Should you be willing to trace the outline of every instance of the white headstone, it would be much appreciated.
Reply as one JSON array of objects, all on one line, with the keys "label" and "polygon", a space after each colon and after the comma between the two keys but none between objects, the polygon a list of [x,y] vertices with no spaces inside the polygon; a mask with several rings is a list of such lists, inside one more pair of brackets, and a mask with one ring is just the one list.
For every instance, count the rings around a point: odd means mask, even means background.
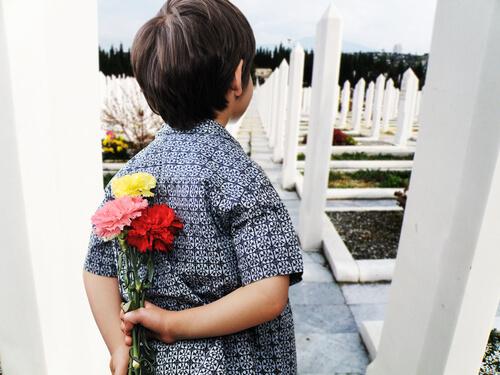
[{"label": "white headstone", "polygon": [[0,261],[0,301],[0,356],[4,374],[76,375],[109,373],[109,354],[92,316],[82,280],[83,263],[91,231],[90,217],[103,197],[102,155],[101,148],[100,99],[97,52],[97,7],[94,1],[69,2],[63,1],[33,0],[29,1],[0,1],[0,140],[2,180],[1,197],[2,257]]},{"label": "white headstone", "polygon": [[414,106],[418,87],[418,80],[411,68],[408,68],[403,77],[402,88],[400,94],[399,106],[397,124],[397,131],[394,143],[399,146],[403,146],[407,144],[407,141],[411,134],[413,123]]},{"label": "white headstone", "polygon": [[365,81],[362,77],[356,85],[356,92],[353,104],[352,125],[352,130],[357,133],[359,133],[361,129],[361,119],[363,112],[363,108],[365,93]]},{"label": "white headstone", "polygon": [[341,109],[339,121],[339,128],[344,128],[346,123],[347,115],[349,111],[350,101],[350,95],[351,87],[350,83],[347,79],[344,83],[341,95]]},{"label": "white headstone", "polygon": [[273,79],[272,100],[272,111],[271,120],[269,124],[269,146],[274,147],[276,137],[276,133],[279,113],[279,80],[280,72],[279,67],[275,69],[275,75]]},{"label": "white headstone", "polygon": [[[500,67],[500,2],[496,0],[462,0],[439,0],[437,4],[426,84],[425,99],[422,103],[421,120],[423,124],[419,137],[393,280],[378,352],[374,361],[368,368],[367,375],[437,375],[478,374],[499,301],[500,227],[500,129],[497,122],[500,117],[500,74],[490,74]],[[453,56],[453,65],[450,69],[450,56]]]},{"label": "white headstone", "polygon": [[417,93],[416,101],[415,105],[414,120],[417,121],[418,121],[420,109],[421,100],[422,94],[422,90],[419,90]]},{"label": "white headstone", "polygon": [[372,122],[373,103],[374,97],[375,85],[372,80],[368,85],[368,87],[366,91],[365,106],[364,116],[365,122],[366,127],[367,127],[371,126]]},{"label": "white headstone", "polygon": [[394,87],[394,83],[392,79],[387,80],[386,88],[384,97],[382,119],[383,117],[382,127],[382,131],[386,132],[389,128],[389,121],[391,118],[391,112],[393,108],[393,104],[395,95]]},{"label": "white headstone", "polygon": [[391,119],[397,118],[398,114],[398,110],[400,95],[400,91],[397,87],[395,90],[395,96],[393,104],[392,114],[392,118]]},{"label": "white headstone", "polygon": [[286,109],[288,90],[288,79],[289,67],[286,59],[283,59],[280,65],[278,101],[278,114],[276,126],[275,140],[274,144],[273,153],[273,162],[279,162],[283,159],[284,149],[284,133],[286,117]]},{"label": "white headstone", "polygon": [[305,53],[300,44],[297,44],[291,52],[290,61],[290,66],[288,91],[287,118],[285,129],[285,151],[283,160],[282,177],[282,186],[285,190],[295,187],[295,182],[297,170],[297,151],[301,109],[302,89],[303,82]]},{"label": "white headstone", "polygon": [[333,129],[337,107],[329,105],[323,103],[335,103],[338,96],[338,84],[341,52],[342,32],[342,20],[332,2],[329,7],[317,25],[315,43],[315,59],[313,68],[312,95],[312,102],[310,122],[307,139],[305,166],[303,184],[303,193],[300,204],[298,232],[302,248],[307,251],[320,248],[322,241],[322,220],[326,203],[327,189],[329,174],[329,165],[333,133]]},{"label": "white headstone", "polygon": [[385,80],[385,76],[381,73],[377,78],[375,88],[374,106],[373,117],[372,125],[371,136],[378,139],[380,135],[381,120],[382,114],[382,108],[384,92]]}]

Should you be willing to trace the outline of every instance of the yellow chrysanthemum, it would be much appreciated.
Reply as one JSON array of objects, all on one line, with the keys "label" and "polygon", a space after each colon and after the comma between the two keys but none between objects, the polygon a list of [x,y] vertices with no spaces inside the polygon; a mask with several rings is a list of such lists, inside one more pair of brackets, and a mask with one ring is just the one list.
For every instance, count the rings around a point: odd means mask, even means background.
[{"label": "yellow chrysanthemum", "polygon": [[112,180],[111,184],[112,192],[115,198],[119,198],[123,196],[136,196],[151,197],[155,195],[150,190],[156,187],[156,180],[154,176],[148,173],[142,172],[138,172],[133,174],[123,176]]}]

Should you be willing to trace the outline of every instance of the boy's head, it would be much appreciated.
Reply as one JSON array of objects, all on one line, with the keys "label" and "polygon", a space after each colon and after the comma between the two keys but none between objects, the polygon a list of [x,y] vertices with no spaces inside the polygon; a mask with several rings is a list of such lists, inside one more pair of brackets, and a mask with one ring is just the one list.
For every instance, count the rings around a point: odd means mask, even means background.
[{"label": "boy's head", "polygon": [[[248,101],[248,92],[252,87],[250,71],[255,54],[255,39],[250,25],[244,15],[229,0],[168,0],[155,17],[144,24],[136,34],[131,50],[131,61],[134,74],[152,110],[163,118],[172,127],[183,130],[192,128],[196,122],[209,118],[214,119],[217,113],[225,110],[228,104],[241,97]],[[236,112],[246,109],[239,102],[234,107]]]}]

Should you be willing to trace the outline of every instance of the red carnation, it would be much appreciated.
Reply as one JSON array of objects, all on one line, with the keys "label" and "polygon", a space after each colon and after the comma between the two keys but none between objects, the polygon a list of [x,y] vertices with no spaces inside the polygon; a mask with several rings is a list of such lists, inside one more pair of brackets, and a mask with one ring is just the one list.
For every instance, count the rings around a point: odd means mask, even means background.
[{"label": "red carnation", "polygon": [[139,252],[144,253],[149,250],[167,251],[173,249],[174,236],[179,230],[183,228],[183,223],[177,218],[173,209],[164,204],[158,204],[144,209],[141,216],[133,220],[130,224],[131,229],[127,233],[127,242],[128,244],[137,248]]}]

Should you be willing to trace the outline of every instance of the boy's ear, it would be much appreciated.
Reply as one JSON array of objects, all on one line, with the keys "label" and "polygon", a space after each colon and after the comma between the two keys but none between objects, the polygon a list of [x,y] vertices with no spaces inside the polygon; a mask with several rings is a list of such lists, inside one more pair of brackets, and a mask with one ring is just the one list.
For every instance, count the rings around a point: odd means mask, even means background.
[{"label": "boy's ear", "polygon": [[231,90],[235,93],[233,94],[237,97],[241,96],[243,92],[242,83],[242,73],[243,59],[241,59],[235,71],[234,77],[231,86]]}]

